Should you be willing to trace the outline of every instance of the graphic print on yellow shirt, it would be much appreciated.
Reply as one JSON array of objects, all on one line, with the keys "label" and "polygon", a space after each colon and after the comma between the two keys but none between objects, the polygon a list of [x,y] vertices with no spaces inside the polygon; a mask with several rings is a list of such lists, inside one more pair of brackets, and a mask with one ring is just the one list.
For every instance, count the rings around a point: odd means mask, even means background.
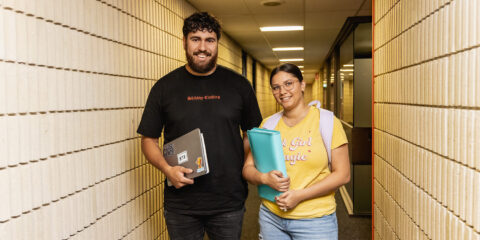
[{"label": "graphic print on yellow shirt", "polygon": [[[292,127],[287,126],[281,118],[274,130],[280,131],[281,135],[287,173],[290,178],[290,189],[297,190],[309,187],[319,182],[330,174],[328,166],[328,158],[319,129],[319,121],[320,115],[318,110],[314,107],[310,107],[308,115],[296,125]],[[333,192],[325,196],[304,201],[299,204],[292,210],[285,212],[281,211],[275,203],[262,198],[262,203],[271,211],[282,218],[297,219],[321,217],[335,212],[336,205]],[[334,116],[334,123],[331,148],[332,150],[346,143],[347,139],[340,121]],[[262,127],[266,120],[264,120],[261,125]]]}]

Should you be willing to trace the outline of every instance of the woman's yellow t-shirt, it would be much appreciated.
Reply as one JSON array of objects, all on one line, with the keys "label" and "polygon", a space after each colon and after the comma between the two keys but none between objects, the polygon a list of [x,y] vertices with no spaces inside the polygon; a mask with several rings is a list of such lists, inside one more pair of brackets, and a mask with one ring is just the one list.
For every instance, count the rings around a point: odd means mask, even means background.
[{"label": "woman's yellow t-shirt", "polygon": [[[290,178],[290,189],[304,189],[320,181],[330,174],[328,166],[328,157],[319,129],[320,112],[314,107],[310,107],[308,115],[296,125],[292,127],[287,126],[281,118],[274,130],[280,131],[281,135],[287,173]],[[263,199],[262,202],[267,208],[275,214],[283,218],[293,219],[312,218],[321,217],[333,213],[336,209],[336,205],[334,197],[334,191],[330,194],[317,198],[304,201],[300,203],[292,210],[285,212],[281,211],[276,203]],[[331,150],[347,143],[347,139],[340,121],[334,116],[334,121]],[[262,122],[261,127],[265,123],[266,119]]]}]

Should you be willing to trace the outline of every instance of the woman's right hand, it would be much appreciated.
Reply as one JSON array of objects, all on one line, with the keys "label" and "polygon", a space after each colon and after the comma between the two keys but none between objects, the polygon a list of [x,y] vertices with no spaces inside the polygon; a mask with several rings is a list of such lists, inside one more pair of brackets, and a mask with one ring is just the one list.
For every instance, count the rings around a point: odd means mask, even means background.
[{"label": "woman's right hand", "polygon": [[288,191],[290,184],[290,178],[288,177],[283,177],[283,173],[277,170],[273,170],[265,174],[264,172],[262,175],[262,182],[267,185],[276,190],[281,192],[285,192]]}]

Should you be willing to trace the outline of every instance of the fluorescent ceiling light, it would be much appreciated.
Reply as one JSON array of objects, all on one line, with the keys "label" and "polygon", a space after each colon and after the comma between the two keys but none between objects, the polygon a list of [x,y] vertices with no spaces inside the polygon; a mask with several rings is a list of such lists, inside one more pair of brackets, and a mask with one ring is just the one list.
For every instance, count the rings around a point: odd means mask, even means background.
[{"label": "fluorescent ceiling light", "polygon": [[343,67],[352,67],[355,65],[351,64],[344,64]]},{"label": "fluorescent ceiling light", "polygon": [[276,26],[274,27],[260,27],[260,29],[262,32],[277,31],[300,31],[304,29],[304,27],[302,26]]},{"label": "fluorescent ceiling light", "polygon": [[273,48],[273,51],[302,51],[305,49],[302,47],[280,47],[276,48]]},{"label": "fluorescent ceiling light", "polygon": [[293,62],[300,61],[304,61],[304,59],[302,58],[293,58],[291,59],[281,59],[278,61],[283,62]]},{"label": "fluorescent ceiling light", "polygon": [[303,66],[298,66],[298,68],[302,69],[303,68],[305,67]]},{"label": "fluorescent ceiling light", "polygon": [[355,70],[351,69],[340,69],[341,72],[352,72]]}]

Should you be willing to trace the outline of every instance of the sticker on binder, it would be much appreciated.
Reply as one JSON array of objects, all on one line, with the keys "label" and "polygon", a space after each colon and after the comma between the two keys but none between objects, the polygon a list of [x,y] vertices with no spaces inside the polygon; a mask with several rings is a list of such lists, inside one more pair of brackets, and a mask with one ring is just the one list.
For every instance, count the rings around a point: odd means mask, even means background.
[{"label": "sticker on binder", "polygon": [[202,157],[198,157],[196,162],[197,166],[197,173],[204,171],[203,162],[202,164],[203,160],[202,162]]},{"label": "sticker on binder", "polygon": [[164,145],[164,155],[166,156],[170,156],[174,155],[175,150],[174,149],[174,145],[172,144],[167,144],[169,145]]},{"label": "sticker on binder", "polygon": [[188,161],[188,158],[187,151],[184,151],[178,154],[177,155],[178,163],[179,165],[184,163]]}]

